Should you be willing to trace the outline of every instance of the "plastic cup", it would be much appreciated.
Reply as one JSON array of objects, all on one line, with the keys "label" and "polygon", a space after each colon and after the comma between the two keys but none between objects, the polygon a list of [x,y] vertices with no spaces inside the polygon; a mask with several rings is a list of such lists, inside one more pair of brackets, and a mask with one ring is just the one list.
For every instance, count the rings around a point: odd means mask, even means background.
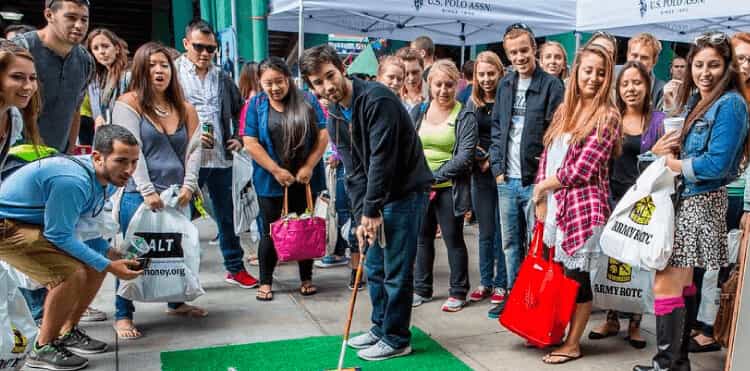
[{"label": "plastic cup", "polygon": [[681,131],[683,127],[685,120],[684,118],[680,117],[675,117],[671,118],[668,118],[664,119],[664,128],[665,134],[669,133],[676,130]]},{"label": "plastic cup", "polygon": [[138,236],[134,236],[132,240],[128,244],[127,250],[124,252],[123,257],[125,259],[133,260],[140,257],[146,255],[150,251],[150,247],[144,238]]}]

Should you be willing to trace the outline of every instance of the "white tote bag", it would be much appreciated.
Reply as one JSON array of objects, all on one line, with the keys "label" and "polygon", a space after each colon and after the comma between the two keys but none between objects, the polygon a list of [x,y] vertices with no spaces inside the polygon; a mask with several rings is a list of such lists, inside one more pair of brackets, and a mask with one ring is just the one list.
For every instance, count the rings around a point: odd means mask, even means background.
[{"label": "white tote bag", "polygon": [[150,252],[143,257],[150,258],[150,263],[142,275],[133,280],[122,281],[117,294],[129,300],[148,302],[175,302],[192,301],[205,293],[200,283],[199,277],[200,255],[200,245],[198,231],[183,211],[174,207],[179,188],[174,186],[162,192],[161,197],[167,207],[158,212],[152,212],[144,203],[139,207],[130,222],[123,242],[119,250],[123,250],[137,238],[142,238],[150,247]]},{"label": "white tote bag", "polygon": [[671,196],[674,192],[674,182],[675,174],[666,166],[664,157],[658,159],[645,170],[616,206],[609,219],[601,236],[600,241],[604,254],[637,268],[649,270],[661,270],[665,268],[672,253],[674,234],[674,208]]},{"label": "white tote bag", "polygon": [[655,273],[638,269],[609,257],[601,253],[595,269],[592,273],[592,287],[594,294],[593,305],[601,309],[606,309],[629,313],[641,313],[646,312],[653,307],[653,299],[648,293],[652,290]]},{"label": "white tote bag", "polygon": [[0,371],[20,370],[24,365],[27,355],[32,349],[38,333],[38,329],[32,317],[25,300],[19,290],[16,282],[5,268],[0,267]]},{"label": "white tote bag", "polygon": [[256,222],[256,219],[259,213],[259,205],[256,192],[252,182],[253,170],[252,161],[246,151],[242,150],[233,152],[232,185],[232,196],[234,204],[234,229],[236,234],[244,233],[251,231],[252,227]]}]

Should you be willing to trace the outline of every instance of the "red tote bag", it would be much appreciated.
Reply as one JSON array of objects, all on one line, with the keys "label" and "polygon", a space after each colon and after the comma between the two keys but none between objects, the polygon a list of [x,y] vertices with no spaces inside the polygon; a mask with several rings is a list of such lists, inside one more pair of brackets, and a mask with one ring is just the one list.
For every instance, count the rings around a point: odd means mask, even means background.
[{"label": "red tote bag", "polygon": [[326,221],[322,218],[313,216],[313,206],[311,189],[308,183],[306,189],[307,209],[304,215],[293,218],[288,215],[288,187],[284,187],[284,194],[282,214],[280,219],[271,224],[271,235],[279,262],[283,262],[316,259],[324,256],[326,251]]},{"label": "red tote bag", "polygon": [[525,339],[537,347],[543,347],[558,344],[562,341],[567,326],[575,309],[575,300],[579,284],[575,281],[565,276],[562,266],[554,261],[554,248],[550,248],[548,261],[543,256],[543,223],[537,222],[535,228],[528,255],[522,264],[517,277],[499,321],[501,325]]}]

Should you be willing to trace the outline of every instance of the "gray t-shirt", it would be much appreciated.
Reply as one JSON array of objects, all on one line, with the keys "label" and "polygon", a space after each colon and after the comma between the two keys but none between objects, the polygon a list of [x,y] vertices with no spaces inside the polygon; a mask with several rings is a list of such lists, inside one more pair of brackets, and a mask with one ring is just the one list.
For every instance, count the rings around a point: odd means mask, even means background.
[{"label": "gray t-shirt", "polygon": [[68,140],[74,114],[79,109],[94,70],[94,60],[82,45],[75,45],[64,58],[42,44],[36,30],[14,37],[13,42],[29,50],[33,56],[36,70],[40,85],[43,107],[38,119],[38,124],[40,135],[46,145],[63,152],[67,150]]},{"label": "gray t-shirt", "polygon": [[531,78],[526,79],[519,78],[515,95],[512,112],[511,125],[509,133],[509,141],[507,157],[507,178],[522,179],[521,164],[521,146],[522,134],[525,123],[526,103],[526,93],[531,82]]}]

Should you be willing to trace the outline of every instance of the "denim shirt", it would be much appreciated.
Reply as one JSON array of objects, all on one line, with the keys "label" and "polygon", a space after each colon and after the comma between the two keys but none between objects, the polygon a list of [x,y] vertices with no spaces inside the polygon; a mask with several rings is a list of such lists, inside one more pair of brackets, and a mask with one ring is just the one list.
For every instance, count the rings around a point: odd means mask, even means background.
[{"label": "denim shirt", "polygon": [[[269,98],[265,93],[261,92],[249,100],[246,117],[245,130],[243,135],[257,138],[268,154],[277,164],[282,162],[273,145],[268,127],[269,109]],[[283,197],[283,189],[273,175],[253,160],[253,180],[258,196],[265,197]],[[321,160],[314,168],[310,183],[313,194],[319,192],[325,188],[325,183],[323,162]],[[312,94],[304,93],[305,100],[313,107],[316,114],[319,130],[326,130],[326,118],[318,101]],[[306,146],[312,146],[311,137]]]},{"label": "denim shirt", "polygon": [[736,179],[745,141],[748,131],[748,114],[746,102],[736,91],[729,91],[716,100],[704,115],[696,120],[683,140],[681,153],[684,190],[682,196],[687,197],[716,190],[726,185]]}]

